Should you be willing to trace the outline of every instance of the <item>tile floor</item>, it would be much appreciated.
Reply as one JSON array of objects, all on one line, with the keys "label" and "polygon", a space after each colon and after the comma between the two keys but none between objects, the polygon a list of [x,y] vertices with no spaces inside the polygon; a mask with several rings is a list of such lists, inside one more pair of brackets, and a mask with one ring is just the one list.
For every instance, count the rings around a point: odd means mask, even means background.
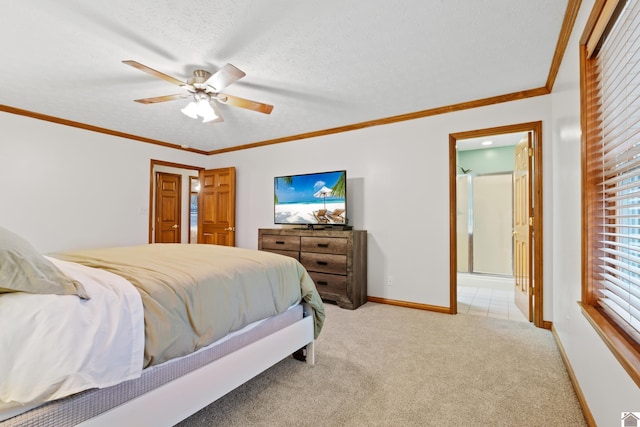
[{"label": "tile floor", "polygon": [[528,321],[522,313],[516,306],[514,302],[514,278],[508,278],[474,274],[458,273],[457,299],[458,305],[458,313],[506,319],[525,322]]}]

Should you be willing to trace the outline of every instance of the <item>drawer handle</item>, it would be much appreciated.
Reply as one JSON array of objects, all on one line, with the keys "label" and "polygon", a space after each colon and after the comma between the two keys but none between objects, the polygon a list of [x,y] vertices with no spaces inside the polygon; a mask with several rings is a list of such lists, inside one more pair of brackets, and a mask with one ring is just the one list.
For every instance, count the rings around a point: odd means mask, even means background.
[{"label": "drawer handle", "polygon": [[324,281],[318,281],[317,283],[318,285],[327,286],[328,284],[328,282]]},{"label": "drawer handle", "polygon": [[320,265],[324,266],[328,265],[328,263],[324,261],[317,261],[317,264]]},{"label": "drawer handle", "polygon": [[323,248],[328,248],[329,246],[329,244],[327,243],[318,243],[317,246]]},{"label": "drawer handle", "polygon": [[285,242],[283,241],[277,241],[274,243],[281,245],[285,244]]}]

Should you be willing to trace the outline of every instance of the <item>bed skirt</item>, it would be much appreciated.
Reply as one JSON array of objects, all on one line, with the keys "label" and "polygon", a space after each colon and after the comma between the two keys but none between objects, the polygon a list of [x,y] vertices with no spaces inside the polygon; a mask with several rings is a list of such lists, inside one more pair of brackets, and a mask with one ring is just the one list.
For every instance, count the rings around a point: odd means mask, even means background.
[{"label": "bed skirt", "polygon": [[49,402],[16,416],[0,422],[0,427],[14,427],[73,426],[94,417],[197,369],[202,367],[245,346],[299,321],[303,316],[303,309],[301,304],[289,310],[262,322],[243,333],[234,336],[221,342],[215,343],[190,355],[155,366],[144,370],[140,378],[127,381],[109,388],[88,390],[56,401]]}]

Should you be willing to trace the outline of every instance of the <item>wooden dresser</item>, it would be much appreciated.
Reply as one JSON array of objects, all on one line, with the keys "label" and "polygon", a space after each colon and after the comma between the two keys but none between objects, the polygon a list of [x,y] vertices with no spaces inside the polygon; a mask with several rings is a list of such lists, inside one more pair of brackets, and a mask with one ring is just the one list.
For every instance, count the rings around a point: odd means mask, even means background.
[{"label": "wooden dresser", "polygon": [[315,230],[284,228],[278,229],[259,229],[258,244],[258,249],[290,256],[300,261],[314,281],[322,299],[335,302],[342,308],[354,309],[367,302],[367,230]]}]

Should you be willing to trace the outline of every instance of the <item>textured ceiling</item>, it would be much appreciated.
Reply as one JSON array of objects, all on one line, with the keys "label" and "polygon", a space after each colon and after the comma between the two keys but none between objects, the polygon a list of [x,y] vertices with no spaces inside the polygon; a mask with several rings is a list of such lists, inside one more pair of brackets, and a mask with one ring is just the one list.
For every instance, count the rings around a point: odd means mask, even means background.
[{"label": "textured ceiling", "polygon": [[[0,104],[66,120],[208,152],[396,116],[541,87],[546,84],[569,0],[441,0],[385,1],[217,0],[154,1],[150,0],[113,0],[96,3],[80,0],[22,0],[3,4],[0,26],[2,64],[0,68]],[[243,70],[247,75],[222,92],[274,105],[270,116],[224,104],[219,107],[225,122],[204,124],[180,114],[188,99],[148,105],[134,103],[134,99],[181,93],[181,88],[123,64],[121,60],[134,60],[184,81],[199,67],[214,72],[228,62]]]}]

